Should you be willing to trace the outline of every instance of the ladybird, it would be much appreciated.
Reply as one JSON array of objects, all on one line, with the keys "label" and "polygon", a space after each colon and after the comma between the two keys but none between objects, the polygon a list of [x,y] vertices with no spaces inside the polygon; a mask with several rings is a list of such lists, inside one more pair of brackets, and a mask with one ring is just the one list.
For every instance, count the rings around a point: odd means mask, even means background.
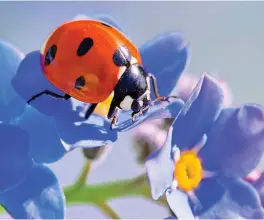
[{"label": "ladybird", "polygon": [[[44,94],[55,98],[67,100],[71,97],[83,102],[90,104],[85,115],[85,119],[88,119],[98,105],[106,100],[111,96],[112,100],[107,114],[107,118],[112,120],[111,127],[116,124],[118,114],[120,110],[132,110],[132,120],[135,121],[137,115],[146,113],[151,103],[159,100],[164,101],[168,101],[170,97],[163,97],[159,96],[155,77],[151,74],[146,72],[143,66],[140,54],[137,48],[127,37],[114,27],[100,21],[94,20],[76,20],[65,23],[60,26],[48,37],[41,50],[41,65],[43,72],[46,77],[54,86],[62,91],[66,95],[60,95],[48,90],[43,91],[33,96],[28,100],[28,104],[33,100]],[[150,81],[154,87],[155,100],[151,99]]]}]

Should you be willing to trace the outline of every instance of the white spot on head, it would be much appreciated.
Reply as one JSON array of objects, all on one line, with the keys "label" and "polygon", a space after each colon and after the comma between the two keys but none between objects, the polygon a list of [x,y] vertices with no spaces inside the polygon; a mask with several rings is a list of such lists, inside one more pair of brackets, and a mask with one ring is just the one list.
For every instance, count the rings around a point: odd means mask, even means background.
[{"label": "white spot on head", "polygon": [[138,102],[141,107],[143,106],[143,102],[144,101],[140,100]]},{"label": "white spot on head", "polygon": [[124,110],[130,110],[131,108],[131,107],[133,100],[130,96],[126,96],[122,102],[120,103],[120,107]]}]

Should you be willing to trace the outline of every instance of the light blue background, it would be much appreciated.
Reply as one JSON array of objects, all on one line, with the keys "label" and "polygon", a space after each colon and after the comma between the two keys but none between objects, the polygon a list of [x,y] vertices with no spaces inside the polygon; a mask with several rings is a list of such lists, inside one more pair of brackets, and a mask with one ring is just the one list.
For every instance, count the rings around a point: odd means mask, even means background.
[{"label": "light blue background", "polygon": [[[40,48],[45,39],[54,28],[66,21],[70,20],[77,14],[81,13],[89,15],[98,12],[108,12],[117,19],[123,29],[137,46],[150,39],[158,33],[165,31],[178,30],[183,31],[192,45],[192,58],[187,73],[200,74],[205,71],[220,77],[228,82],[233,92],[236,104],[244,102],[256,102],[264,105],[263,89],[264,40],[264,2],[129,2],[97,2],[0,2],[0,39],[8,41],[16,46],[26,53]],[[103,165],[90,175],[89,182],[95,183],[122,178],[134,177],[145,169],[136,164],[132,143],[126,141],[130,134],[126,134],[115,144],[113,150]],[[141,198],[126,198],[112,201],[110,205],[124,218],[160,218],[168,216],[167,210]],[[83,164],[83,160],[78,150],[69,154],[62,160],[52,165],[62,185],[71,184],[77,176]],[[69,207],[67,214],[67,218],[105,218],[103,214],[95,208],[90,206]]]}]

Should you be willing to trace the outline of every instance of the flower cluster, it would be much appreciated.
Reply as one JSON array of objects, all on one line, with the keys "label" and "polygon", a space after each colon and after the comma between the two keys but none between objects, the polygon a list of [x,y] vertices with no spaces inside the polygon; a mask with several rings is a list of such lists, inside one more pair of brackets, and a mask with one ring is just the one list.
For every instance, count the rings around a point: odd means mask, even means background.
[{"label": "flower cluster", "polygon": [[[131,112],[121,112],[117,126],[110,130],[110,123],[104,116],[109,105],[109,99],[99,105],[89,120],[85,120],[83,116],[89,104],[82,103],[72,98],[68,101],[58,100],[43,96],[36,100],[29,106],[25,103],[33,95],[47,89],[59,94],[63,94],[45,78],[40,65],[41,54],[39,50],[31,52],[25,56],[14,47],[4,42],[0,42],[1,91],[0,95],[1,165],[0,173],[3,177],[0,182],[0,203],[13,218],[38,218],[61,219],[65,218],[65,198],[64,193],[54,173],[45,165],[59,160],[67,153],[77,148],[84,148],[83,153],[88,160],[98,159],[104,149],[117,140],[121,132],[126,132],[134,128],[135,141],[141,143],[140,160],[146,167],[152,198],[156,200],[165,195],[170,208],[174,214],[173,218],[264,218],[263,201],[264,201],[263,182],[264,176],[262,172],[253,173],[263,154],[264,146],[264,109],[259,105],[252,103],[232,107],[232,96],[227,84],[206,74],[200,78],[187,74],[182,75],[190,59],[189,44],[180,32],[168,32],[159,35],[142,45],[139,49],[145,68],[156,77],[161,95],[166,96],[170,94],[176,95],[180,98],[167,104],[162,103],[153,105],[147,114],[140,117],[133,123],[130,118]],[[116,21],[108,15],[99,14],[91,17],[112,25],[122,31]],[[82,14],[73,19],[87,19]],[[156,54],[163,54],[162,58]]]},{"label": "flower cluster", "polygon": [[263,124],[264,116],[263,108],[255,104],[245,104],[239,107],[223,107],[223,91],[217,82],[211,77],[204,75],[200,80],[189,98],[183,105],[180,111],[174,120],[170,128],[164,145],[159,149],[151,153],[147,158],[146,165],[153,198],[157,199],[165,193],[170,207],[178,218],[192,218],[197,216],[200,218],[264,218],[264,213],[259,196],[255,189],[243,180],[242,178],[251,172],[258,164],[263,154],[264,130]]},{"label": "flower cluster", "polygon": [[[120,125],[111,131],[109,121],[99,115],[103,112],[102,107],[88,120],[83,120],[83,111],[87,106],[73,99],[69,101],[57,100],[43,96],[29,106],[25,103],[31,96],[46,89],[62,94],[59,90],[50,83],[44,76],[41,69],[39,60],[41,55],[39,49],[24,56],[21,52],[9,44],[0,42],[1,92],[1,122],[0,126],[1,130],[1,173],[4,177],[0,182],[0,203],[13,218],[38,218],[61,219],[65,217],[65,199],[63,191],[55,175],[45,164],[54,162],[60,159],[68,152],[77,148],[95,148],[113,143],[118,139],[118,133],[129,130],[134,126],[143,122],[147,118],[141,117],[134,125],[130,118],[131,113],[123,113],[120,117]],[[163,88],[173,88],[188,62],[189,56],[189,46],[186,42],[182,33],[174,32],[169,32],[157,36],[140,47],[140,52],[145,66],[162,82],[159,86],[162,94]],[[118,24],[108,15],[101,14],[93,17],[119,28]],[[169,108],[162,108],[163,116],[172,116],[174,110],[180,106],[174,104]],[[168,57],[163,59],[154,55],[157,50]],[[155,110],[159,109],[159,105],[154,107],[149,114],[155,118]],[[160,80],[166,74],[168,79]]]}]

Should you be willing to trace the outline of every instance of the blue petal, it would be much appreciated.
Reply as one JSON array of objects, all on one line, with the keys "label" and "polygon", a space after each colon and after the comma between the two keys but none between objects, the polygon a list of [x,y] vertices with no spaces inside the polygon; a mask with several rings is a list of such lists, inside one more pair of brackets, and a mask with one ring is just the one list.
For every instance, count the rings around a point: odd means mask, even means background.
[{"label": "blue petal", "polygon": [[204,168],[211,171],[217,171],[221,174],[238,178],[246,175],[257,166],[264,152],[264,114],[263,110],[260,106],[247,104],[239,108],[224,109],[215,123],[211,130],[207,135],[207,142],[199,154],[203,161]]},{"label": "blue petal", "polygon": [[153,39],[143,44],[140,48],[140,53],[142,57],[143,64],[147,71],[151,73],[156,77],[158,84],[158,88],[161,95],[165,96],[169,95],[169,94],[176,85],[177,81],[189,62],[190,56],[190,51],[189,44],[186,40],[183,34],[179,32],[169,32],[158,35]]},{"label": "blue petal", "polygon": [[111,15],[103,13],[99,13],[101,14],[95,14],[91,16],[94,19],[102,21],[116,28],[121,31],[123,30],[120,27],[120,26],[116,20]]},{"label": "blue petal", "polygon": [[39,112],[33,108],[29,106],[26,110],[23,115],[18,122],[19,126],[26,130],[30,136],[30,156],[38,163],[51,163],[56,161],[63,157],[66,151],[60,140],[57,130],[55,120],[53,117],[47,116]]},{"label": "blue petal", "polygon": [[0,162],[0,175],[1,179],[0,184],[0,193],[1,193],[13,187],[23,181],[31,168],[33,164],[32,159],[30,159],[28,155],[29,149],[29,137],[28,133],[24,130],[17,126],[5,124],[0,124],[0,153],[1,157]]},{"label": "blue petal", "polygon": [[[41,55],[40,51],[34,51],[26,55],[25,59],[21,62],[19,66],[15,76],[12,81],[12,85],[16,92],[24,99],[25,103],[34,95],[41,92],[45,90],[49,90],[58,94],[63,95],[63,93],[49,82],[43,73],[40,65],[40,61]],[[67,114],[65,110],[71,108],[71,102],[60,99],[56,99],[46,95],[44,95],[33,101],[29,104],[35,108],[39,111],[45,114],[53,116]]]},{"label": "blue petal", "polygon": [[96,115],[92,115],[88,120],[84,120],[82,116],[78,116],[77,112],[72,111],[72,113],[67,115],[67,118],[56,118],[57,131],[63,143],[65,148],[69,151],[75,148],[81,147],[86,148],[100,146],[112,143],[117,140],[118,136],[116,131],[110,129],[110,123],[101,117]]},{"label": "blue petal", "polygon": [[179,99],[175,100],[177,101],[172,102],[168,105],[161,105],[163,104],[151,106],[149,110],[145,115],[141,116],[139,116],[135,122],[132,122],[131,115],[132,114],[128,114],[124,113],[124,114],[120,116],[119,120],[115,128],[113,129],[118,132],[122,132],[127,131],[139,125],[144,122],[151,120],[158,119],[173,118],[177,116],[180,111],[182,106],[183,106],[183,101]]},{"label": "blue petal", "polygon": [[264,214],[259,196],[257,192],[251,185],[247,183],[243,180],[238,180],[230,179],[226,181],[225,180],[225,184],[228,188],[229,190],[230,199],[236,202],[241,208],[241,216],[248,218],[253,218],[262,219],[264,218]]},{"label": "blue petal", "polygon": [[196,144],[202,138],[203,134],[207,132],[210,128],[218,116],[222,105],[223,99],[223,92],[221,88],[217,82],[212,78],[206,75],[204,75],[198,83],[189,99],[182,108],[181,112],[174,122],[173,141],[172,145],[176,145],[182,150],[189,148]]},{"label": "blue petal", "polygon": [[20,219],[64,219],[65,211],[65,200],[62,188],[61,188],[55,175],[49,168],[42,165],[35,165],[31,172],[27,178],[26,181],[9,191],[4,194],[2,199],[3,201],[3,205],[8,212],[13,218]]},{"label": "blue petal", "polygon": [[152,198],[155,200],[159,199],[171,185],[173,180],[174,167],[174,163],[171,157],[171,144],[173,127],[172,126],[169,130],[166,140],[163,146],[158,150],[153,152],[147,157],[145,165],[147,170],[147,173],[151,191]]},{"label": "blue petal", "polygon": [[5,42],[0,41],[0,70],[1,74],[0,87],[0,121],[9,122],[22,113],[25,107],[25,103],[18,96],[15,92],[11,85],[12,78],[15,74],[20,63],[24,56],[20,51],[11,45]]},{"label": "blue petal", "polygon": [[256,189],[257,190],[261,200],[262,205],[264,208],[264,189],[263,191],[264,187],[264,173],[262,170],[260,177],[252,184]]},{"label": "blue petal", "polygon": [[201,204],[201,207],[197,207],[194,205],[197,205],[191,201],[193,200],[190,200],[190,202],[194,211],[196,216],[199,216],[208,210],[212,207],[220,200],[221,200],[224,195],[224,194],[226,191],[225,187],[221,185],[222,184],[218,182],[217,178],[208,178],[202,180],[199,186],[195,191],[195,194]]},{"label": "blue petal", "polygon": [[222,185],[223,184],[227,187],[228,191],[221,200],[216,203],[213,208],[204,213],[199,217],[202,218],[227,219],[227,218],[231,219],[239,218],[237,217],[248,219],[264,219],[264,212],[260,202],[260,199],[256,190],[249,184],[242,180],[236,179],[226,179],[222,181]]},{"label": "blue petal", "polygon": [[195,219],[195,218],[189,204],[188,195],[185,193],[177,189],[170,192],[168,189],[168,192],[166,194],[167,200],[170,208],[177,217],[179,219]]}]

